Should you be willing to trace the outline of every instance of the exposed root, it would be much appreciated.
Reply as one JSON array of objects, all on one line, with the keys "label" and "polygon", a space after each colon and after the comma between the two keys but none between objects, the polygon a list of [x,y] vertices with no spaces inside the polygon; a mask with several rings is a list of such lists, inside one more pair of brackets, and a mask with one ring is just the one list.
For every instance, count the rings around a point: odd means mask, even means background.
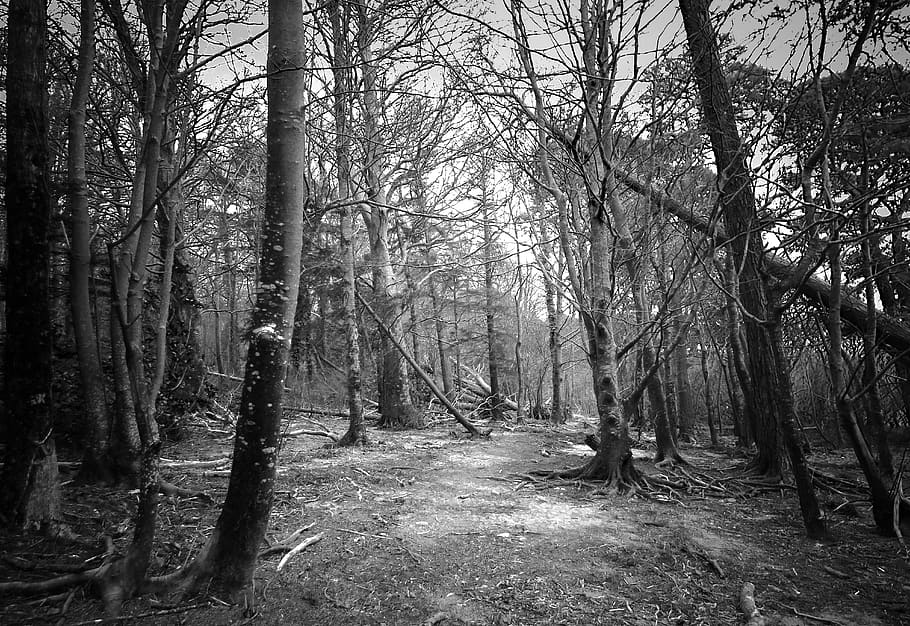
[{"label": "exposed root", "polygon": [[[0,583],[0,595],[25,595],[48,594],[62,589],[66,589],[87,583],[91,583],[102,579],[107,573],[111,566],[110,561],[114,553],[113,542],[109,536],[104,536],[105,550],[104,554],[99,556],[103,558],[102,565],[91,568],[85,568],[83,563],[81,571],[76,571],[60,576],[41,581],[13,581]],[[15,561],[21,566],[21,558]],[[9,563],[12,559],[4,559]],[[32,569],[30,566],[23,569]],[[35,570],[40,566],[35,565]],[[98,558],[94,556],[91,560]]]},{"label": "exposed root", "polygon": [[671,468],[678,466],[688,466],[689,464],[682,456],[677,453],[670,456],[665,455],[663,452],[659,452],[655,457],[654,462],[655,467],[660,469]]},{"label": "exposed root", "polygon": [[48,594],[98,580],[106,575],[111,566],[109,563],[95,568],[81,572],[68,574],[41,581],[26,582],[22,581],[13,581],[0,583],[0,595],[25,595]]},{"label": "exposed root", "polygon": [[344,436],[339,439],[333,439],[333,443],[325,445],[328,447],[365,447],[371,444],[365,430],[359,433],[353,433],[349,430]]},{"label": "exposed root", "polygon": [[624,464],[619,470],[613,471],[600,462],[598,458],[594,457],[585,465],[558,471],[537,471],[529,472],[528,476],[539,476],[551,481],[572,481],[597,487],[599,494],[636,494],[648,491],[647,481],[638,472],[630,462]]},{"label": "exposed root", "polygon": [[261,559],[276,553],[291,551],[295,545],[295,541],[297,541],[303,533],[310,529],[315,523],[315,521],[297,530],[288,537],[279,543],[271,546],[261,551],[258,556]]}]

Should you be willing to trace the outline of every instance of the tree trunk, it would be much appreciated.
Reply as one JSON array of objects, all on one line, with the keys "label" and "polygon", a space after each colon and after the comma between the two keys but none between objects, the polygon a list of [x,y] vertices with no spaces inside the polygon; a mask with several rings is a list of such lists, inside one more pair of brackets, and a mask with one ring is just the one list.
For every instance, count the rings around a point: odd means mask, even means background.
[{"label": "tree trunk", "polygon": [[[588,339],[588,356],[592,369],[594,390],[599,419],[600,445],[594,457],[580,475],[603,480],[612,488],[623,490],[637,485],[639,477],[633,463],[626,416],[620,405],[616,349],[612,323],[613,278],[611,274],[612,249],[610,245],[611,227],[607,222],[607,213],[612,210],[615,215],[618,201],[610,166],[613,158],[611,136],[613,131],[610,95],[612,91],[609,63],[612,46],[610,38],[609,13],[600,5],[592,15],[584,2],[581,12],[584,46],[582,54],[585,71],[590,78],[584,82],[584,119],[583,148],[590,154],[583,170],[587,195],[587,217],[590,229],[588,306],[581,312]],[[610,195],[611,206],[606,206],[599,191],[604,182]]]},{"label": "tree trunk", "polygon": [[344,324],[349,422],[347,433],[340,439],[339,445],[364,445],[367,441],[367,434],[363,417],[360,353],[356,308],[356,287],[354,238],[354,221],[352,201],[350,154],[350,114],[351,80],[348,54],[347,31],[351,19],[347,3],[343,10],[341,0],[334,0],[326,7],[332,24],[333,50],[332,68],[334,80],[333,101],[336,133],[335,148],[338,183],[338,198],[342,205],[340,217],[340,240],[339,251],[342,267],[342,313]]},{"label": "tree trunk", "polygon": [[544,280],[544,292],[547,315],[548,343],[551,371],[550,414],[550,421],[555,424],[561,424],[566,422],[566,413],[562,401],[563,372],[562,361],[562,341],[560,335],[560,312],[557,306],[556,297],[556,288],[553,280],[545,273]]},{"label": "tree trunk", "polygon": [[6,326],[4,370],[5,446],[0,509],[10,524],[21,528],[54,526],[59,518],[59,493],[56,452],[53,432],[52,363],[53,341],[49,307],[49,235],[51,210],[48,133],[48,109],[46,68],[47,54],[47,12],[44,0],[11,0],[8,11],[6,96],[7,112],[6,194],[5,201],[8,256],[6,276]]},{"label": "tree trunk", "polygon": [[[887,536],[895,535],[894,502],[887,486],[875,463],[864,436],[856,420],[853,401],[847,392],[843,368],[842,336],[839,300],[841,279],[840,244],[833,244],[828,252],[831,275],[831,308],[828,315],[829,346],[828,355],[832,386],[836,401],[839,420],[852,445],[859,464],[869,485],[873,516],[877,528],[880,533]],[[900,498],[898,508],[900,523],[904,533],[910,531],[910,507],[898,492],[894,497]]]},{"label": "tree trunk", "polygon": [[884,481],[889,482],[893,479],[894,472],[891,452],[884,423],[882,404],[878,389],[878,374],[876,360],[876,327],[875,304],[875,273],[873,265],[872,244],[870,237],[870,217],[868,213],[869,207],[864,207],[867,212],[861,219],[861,231],[865,236],[861,244],[862,254],[862,269],[864,277],[864,289],[867,306],[867,325],[863,334],[863,368],[862,381],[865,388],[868,405],[867,412],[867,423],[878,454],[878,469]]},{"label": "tree trunk", "polygon": [[744,321],[748,347],[748,365],[751,387],[745,390],[747,403],[756,422],[754,432],[759,452],[753,467],[760,473],[771,476],[781,476],[780,414],[774,382],[767,372],[776,370],[769,336],[761,324],[770,317],[768,288],[764,278],[762,247],[751,177],[746,165],[745,156],[737,127],[732,103],[721,65],[716,37],[706,0],[679,0],[688,38],[690,56],[702,103],[702,110],[714,153],[717,169],[725,173],[719,190],[725,225],[736,267],[740,268],[739,283],[740,300],[747,314]]},{"label": "tree trunk", "polygon": [[690,57],[702,102],[702,110],[714,153],[717,171],[725,173],[719,191],[725,224],[736,264],[741,270],[739,282],[742,305],[749,314],[745,321],[752,387],[747,397],[757,422],[756,435],[759,453],[754,466],[760,473],[773,476],[781,475],[780,428],[790,458],[807,534],[814,538],[827,534],[824,520],[820,515],[811,480],[796,437],[793,419],[793,401],[788,369],[780,340],[780,312],[775,310],[764,275],[760,224],[757,217],[751,174],[747,168],[729,90],[722,69],[707,0],[679,0],[688,38]]},{"label": "tree trunk", "polygon": [[[687,327],[685,323],[686,315],[682,306],[682,294],[685,283],[684,281],[675,292],[675,302],[680,306],[674,311],[673,324],[674,334],[680,336],[679,344],[673,352],[675,381],[678,411],[678,425],[677,438],[679,442],[694,443],[695,438],[694,433],[695,418],[694,413],[694,402],[689,375],[689,362],[688,355],[689,341]],[[687,280],[680,277],[680,280]]]},{"label": "tree trunk", "polygon": [[453,377],[449,360],[448,341],[446,335],[445,325],[443,319],[443,313],[436,290],[435,278],[431,276],[428,281],[428,289],[434,317],[434,326],[436,337],[439,369],[442,379],[444,394],[451,402],[455,396],[455,391]]},{"label": "tree trunk", "polygon": [[481,166],[482,170],[480,183],[483,226],[484,256],[484,303],[486,330],[489,382],[491,390],[488,409],[491,420],[500,421],[504,418],[501,403],[501,397],[499,375],[499,352],[497,343],[495,318],[496,314],[496,296],[494,284],[493,242],[491,218],[488,195],[489,168],[485,156],[484,162]]},{"label": "tree trunk", "polygon": [[68,175],[71,237],[70,254],[70,303],[83,399],[85,426],[84,449],[80,471],[80,478],[90,481],[110,482],[115,474],[110,454],[111,434],[104,381],[92,309],[90,290],[92,271],[90,242],[91,234],[87,189],[85,154],[85,117],[94,61],[95,1],[82,0],[80,14],[80,35],[79,64],[70,107],[68,122]]},{"label": "tree trunk", "polygon": [[744,401],[751,386],[751,378],[746,361],[746,351],[743,345],[740,321],[735,295],[736,291],[736,280],[732,255],[728,253],[723,264],[718,263],[718,269],[724,277],[725,292],[725,313],[727,325],[729,363],[736,378],[728,381],[731,395],[731,402],[734,406],[734,414],[739,417],[738,443],[746,447],[751,446],[754,440],[753,433],[755,422],[752,416],[752,405]]},{"label": "tree trunk", "polygon": [[[388,206],[387,183],[382,180],[382,168],[386,160],[386,142],[379,127],[381,104],[378,97],[378,67],[373,58],[372,42],[376,35],[374,8],[366,1],[354,4],[358,17],[358,31],[357,42],[362,72],[362,109],[364,133],[363,169],[368,202],[363,211],[370,235],[370,257],[373,264],[373,286],[376,311],[397,342],[403,341],[402,321],[402,286],[397,283],[392,267],[389,249],[389,223],[391,216]],[[379,378],[380,425],[389,428],[404,428],[420,426],[422,422],[421,416],[411,403],[409,384],[405,364],[399,352],[385,334],[381,332],[381,372]]]},{"label": "tree trunk", "polygon": [[302,168],[307,161],[302,111],[307,60],[303,52],[304,26],[301,3],[297,0],[270,0],[268,17],[270,37],[267,67],[268,122],[266,132],[267,152],[266,199],[259,270],[259,286],[254,311],[228,492],[214,531],[198,558],[185,570],[183,587],[198,589],[210,581],[211,589],[225,592],[234,597],[242,595],[251,606],[254,601],[252,585],[257,558],[268,523],[278,462],[284,389],[299,281],[302,228],[302,207],[307,199]]},{"label": "tree trunk", "polygon": [[709,430],[711,445],[715,447],[719,445],[718,431],[720,426],[719,422],[715,426],[714,411],[714,405],[712,397],[708,364],[708,350],[705,344],[703,334],[699,327],[699,351],[701,368],[704,385],[704,391],[706,411],[706,419]]}]

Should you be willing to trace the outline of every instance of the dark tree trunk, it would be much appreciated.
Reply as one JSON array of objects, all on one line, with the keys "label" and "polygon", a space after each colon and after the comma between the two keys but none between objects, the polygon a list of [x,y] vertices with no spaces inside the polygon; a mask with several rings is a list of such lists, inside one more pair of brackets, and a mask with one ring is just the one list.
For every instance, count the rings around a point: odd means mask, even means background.
[{"label": "dark tree trunk", "polygon": [[712,394],[710,380],[710,374],[708,366],[708,351],[703,339],[700,339],[701,346],[699,351],[701,368],[704,385],[704,391],[706,411],[706,419],[709,431],[711,446],[719,446],[719,423],[715,424],[715,408],[712,399]]},{"label": "dark tree trunk", "polygon": [[828,361],[839,420],[853,447],[855,454],[869,486],[873,517],[878,531],[885,536],[895,535],[896,521],[904,534],[910,531],[910,507],[899,492],[893,496],[898,498],[897,505],[898,518],[894,519],[895,502],[883,477],[875,463],[874,459],[856,419],[853,400],[847,392],[844,372],[841,321],[841,310],[839,305],[841,278],[840,245],[833,245],[828,252],[832,279],[830,296],[832,305],[829,311],[827,320],[829,337]]},{"label": "dark tree trunk", "polygon": [[[680,309],[674,317],[673,325],[674,333],[680,336],[679,344],[673,352],[674,366],[676,381],[676,389],[678,412],[678,427],[677,438],[679,442],[693,443],[695,439],[694,432],[695,419],[694,412],[694,400],[689,375],[689,366],[688,351],[689,343],[687,326],[685,322],[686,314]],[[682,291],[682,287],[676,291],[679,295]]]},{"label": "dark tree trunk", "polygon": [[82,0],[80,14],[80,41],[78,73],[74,85],[68,120],[68,175],[71,237],[70,254],[70,302],[85,414],[84,450],[80,472],[82,480],[110,482],[116,474],[111,455],[111,431],[102,369],[90,291],[92,268],[90,244],[91,232],[88,203],[85,156],[85,119],[94,59],[95,5],[94,0]]},{"label": "dark tree trunk", "polygon": [[739,278],[740,296],[744,308],[750,315],[744,320],[749,348],[749,366],[752,385],[747,397],[756,421],[755,435],[759,453],[755,466],[760,473],[773,476],[781,475],[781,433],[790,459],[807,534],[813,538],[826,535],[826,527],[817,503],[811,478],[796,436],[793,414],[793,401],[787,361],[781,346],[779,304],[769,291],[763,268],[762,245],[751,175],[746,165],[743,147],[737,130],[734,110],[719,58],[718,47],[706,0],[679,0],[688,37],[690,57],[702,100],[702,108],[718,171],[725,174],[719,191],[726,228],[737,267],[742,268]]},{"label": "dark tree trunk", "polygon": [[544,282],[545,294],[545,303],[547,314],[548,344],[551,366],[550,421],[556,424],[566,423],[566,414],[562,401],[563,372],[562,361],[562,341],[560,335],[560,314],[556,301],[556,288],[549,276],[545,276]]},{"label": "dark tree trunk", "polygon": [[739,291],[742,304],[748,315],[744,321],[748,350],[748,363],[751,386],[743,391],[755,422],[754,434],[758,448],[755,470],[765,475],[780,476],[782,469],[780,427],[781,417],[779,411],[775,376],[768,375],[776,368],[769,334],[761,323],[771,317],[768,288],[764,278],[761,232],[757,217],[751,176],[746,166],[745,155],[736,124],[734,109],[719,57],[717,41],[706,0],[679,0],[688,39],[690,56],[702,103],[702,111],[712,146],[718,171],[725,172],[719,190],[725,225],[736,267],[740,268]]},{"label": "dark tree trunk", "polygon": [[865,237],[862,243],[862,269],[864,277],[864,289],[867,306],[867,325],[863,334],[863,370],[862,381],[866,389],[867,407],[867,422],[871,438],[874,440],[878,455],[878,470],[884,480],[889,483],[894,477],[893,461],[885,427],[882,404],[878,389],[878,370],[876,360],[876,321],[874,280],[876,276],[873,253],[873,241],[871,240],[868,207],[866,207],[867,213],[862,218],[861,230]]},{"label": "dark tree trunk", "polygon": [[738,443],[746,447],[750,447],[754,440],[752,432],[755,426],[750,403],[744,401],[751,386],[751,378],[746,361],[746,351],[743,345],[739,314],[735,297],[736,289],[736,280],[732,255],[728,253],[723,265],[717,264],[724,277],[725,293],[725,313],[727,325],[728,351],[731,374],[728,383],[734,414],[738,419]]},{"label": "dark tree trunk", "polygon": [[302,211],[306,196],[302,168],[306,162],[305,127],[301,119],[305,86],[304,25],[301,2],[295,0],[269,0],[268,100],[266,202],[260,259],[259,286],[254,312],[228,492],[214,531],[202,552],[184,573],[184,586],[195,589],[210,581],[212,589],[223,591],[234,597],[242,595],[252,604],[253,573],[270,514],[278,460],[284,388],[299,280],[302,228]]},{"label": "dark tree trunk", "polygon": [[484,304],[486,328],[489,383],[491,392],[487,400],[489,413],[491,418],[498,421],[503,419],[499,374],[499,352],[496,337],[495,309],[496,305],[496,296],[494,282],[493,241],[490,208],[488,202],[488,166],[483,164],[482,182],[480,183],[482,196],[482,211],[484,246]]},{"label": "dark tree trunk", "polygon": [[6,193],[5,199],[8,257],[6,272],[6,328],[4,370],[5,445],[0,509],[11,524],[21,528],[55,525],[59,515],[59,499],[56,452],[53,431],[53,404],[51,391],[53,338],[49,307],[49,232],[52,208],[49,185],[48,100],[46,89],[47,33],[47,12],[44,0],[11,0],[8,11],[6,96],[7,114]]}]

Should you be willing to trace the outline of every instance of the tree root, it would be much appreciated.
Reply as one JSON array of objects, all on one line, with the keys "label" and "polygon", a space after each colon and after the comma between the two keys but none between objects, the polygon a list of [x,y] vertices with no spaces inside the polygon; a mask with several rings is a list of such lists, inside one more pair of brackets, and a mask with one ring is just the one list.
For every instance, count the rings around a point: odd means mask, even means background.
[{"label": "tree root", "polygon": [[635,470],[630,462],[618,471],[611,471],[598,462],[597,456],[586,464],[578,467],[557,471],[537,471],[529,472],[529,476],[539,476],[548,480],[571,481],[596,485],[600,494],[617,494],[632,495],[648,491],[647,480]]},{"label": "tree root", "polygon": [[671,456],[666,456],[663,452],[659,452],[655,457],[654,462],[655,467],[660,469],[671,468],[678,466],[688,466],[689,462],[685,460],[682,456],[677,453]]},{"label": "tree root", "polygon": [[79,585],[96,581],[106,575],[112,564],[104,564],[98,567],[77,573],[72,573],[41,581],[13,581],[0,583],[0,595],[24,595],[47,594]]},{"label": "tree root", "polygon": [[304,533],[315,525],[315,521],[297,530],[279,543],[271,546],[261,551],[257,557],[261,559],[276,553],[285,552],[292,550],[294,546],[294,542]]},{"label": "tree root", "polygon": [[[114,553],[113,542],[109,536],[104,536],[105,552],[99,556],[103,558],[102,564],[88,569],[84,564],[80,566],[65,566],[68,567],[81,567],[79,571],[74,570],[64,575],[40,581],[13,581],[0,583],[0,595],[25,595],[46,594],[75,586],[100,580],[107,572],[111,566],[110,561]],[[22,559],[16,559],[14,564],[21,569],[37,569],[42,566],[33,563],[27,567],[22,567]],[[57,571],[68,571],[65,569],[61,570],[61,564],[57,564],[51,567]],[[11,557],[4,557],[6,561],[12,564],[14,562]],[[93,557],[88,560],[93,560],[99,557]]]}]

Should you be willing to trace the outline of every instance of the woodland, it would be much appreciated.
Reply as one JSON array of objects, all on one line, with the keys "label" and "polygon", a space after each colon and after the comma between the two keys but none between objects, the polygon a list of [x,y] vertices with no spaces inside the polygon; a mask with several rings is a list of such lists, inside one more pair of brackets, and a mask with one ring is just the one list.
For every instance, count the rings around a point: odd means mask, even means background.
[{"label": "woodland", "polygon": [[272,624],[910,624],[910,504],[902,481],[910,475],[910,43],[910,2],[818,0],[736,2],[587,0],[325,0],[12,0],[0,8],[3,99],[0,109],[2,415],[0,421],[0,623]]}]

